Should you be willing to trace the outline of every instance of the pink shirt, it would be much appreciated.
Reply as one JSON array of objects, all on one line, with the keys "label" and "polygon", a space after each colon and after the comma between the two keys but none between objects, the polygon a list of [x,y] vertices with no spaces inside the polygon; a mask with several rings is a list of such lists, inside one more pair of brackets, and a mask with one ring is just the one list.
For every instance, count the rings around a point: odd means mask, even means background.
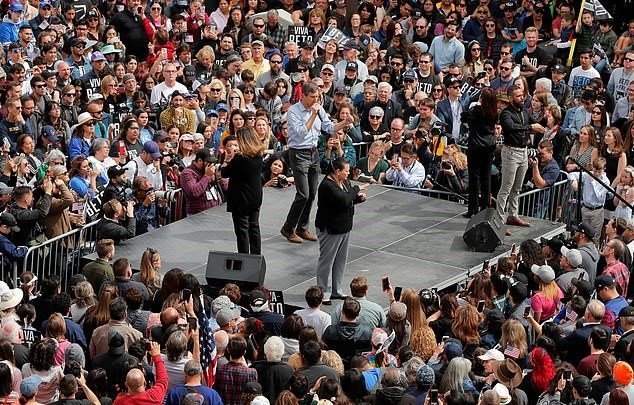
[{"label": "pink shirt", "polygon": [[557,287],[558,294],[555,300],[550,299],[544,296],[544,294],[540,291],[535,294],[531,299],[531,306],[532,310],[536,313],[541,313],[540,322],[541,322],[554,316],[561,298],[563,298],[563,294],[560,288]]}]

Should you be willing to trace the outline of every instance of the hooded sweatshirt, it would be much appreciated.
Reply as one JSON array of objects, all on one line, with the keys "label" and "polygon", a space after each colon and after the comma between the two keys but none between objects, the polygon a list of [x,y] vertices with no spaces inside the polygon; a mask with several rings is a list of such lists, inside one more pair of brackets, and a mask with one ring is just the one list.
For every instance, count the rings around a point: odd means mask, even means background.
[{"label": "hooded sweatshirt", "polygon": [[18,42],[18,31],[20,27],[27,24],[22,18],[16,23],[12,22],[9,15],[5,15],[0,26],[0,43]]}]

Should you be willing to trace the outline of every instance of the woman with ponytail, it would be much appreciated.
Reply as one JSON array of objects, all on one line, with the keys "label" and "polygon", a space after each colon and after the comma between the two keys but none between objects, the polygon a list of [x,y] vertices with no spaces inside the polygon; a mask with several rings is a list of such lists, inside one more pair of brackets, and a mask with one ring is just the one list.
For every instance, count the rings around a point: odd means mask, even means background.
[{"label": "woman with ponytail", "polygon": [[529,361],[533,367],[532,371],[527,373],[519,387],[521,389],[525,392],[528,398],[528,403],[532,404],[536,403],[541,393],[545,392],[549,389],[551,380],[555,377],[556,370],[552,360],[545,349],[538,347],[533,350],[529,355]]}]

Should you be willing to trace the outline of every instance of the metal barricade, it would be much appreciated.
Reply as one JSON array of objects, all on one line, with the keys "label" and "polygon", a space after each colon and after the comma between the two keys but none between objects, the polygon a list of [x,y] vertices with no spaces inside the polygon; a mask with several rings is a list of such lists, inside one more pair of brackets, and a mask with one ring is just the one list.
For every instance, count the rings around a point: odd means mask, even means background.
[{"label": "metal barricade", "polygon": [[548,220],[555,222],[568,222],[567,218],[571,218],[571,213],[574,208],[573,199],[573,191],[571,186],[571,182],[566,172],[560,172],[560,179],[552,186],[547,188],[531,190],[520,194],[518,200],[518,210],[519,215]]},{"label": "metal barricade", "polygon": [[468,201],[468,196],[442,190],[429,189],[417,188],[412,188],[383,184],[382,187],[403,191],[412,192],[428,197],[439,199],[447,201],[456,202],[463,205],[466,205]]},{"label": "metal barricade", "polygon": [[356,143],[353,143],[354,148],[355,148],[357,160],[358,160],[364,157],[367,157],[370,146],[373,142],[360,142]]},{"label": "metal barricade", "polygon": [[25,257],[22,262],[18,264],[15,273],[15,280],[17,286],[17,276],[23,271],[29,271],[33,273],[41,280],[55,274],[60,277],[62,286],[65,289],[72,276],[80,271],[82,257],[95,252],[95,245],[97,237],[97,231],[96,227],[99,221],[94,221],[80,228],[75,229],[69,232],[50,239],[39,245],[35,246],[29,248]]},{"label": "metal barricade", "polygon": [[185,209],[184,194],[181,188],[171,191],[165,191],[168,202],[169,208],[168,216],[165,219],[161,225],[167,225],[183,218],[186,216]]}]

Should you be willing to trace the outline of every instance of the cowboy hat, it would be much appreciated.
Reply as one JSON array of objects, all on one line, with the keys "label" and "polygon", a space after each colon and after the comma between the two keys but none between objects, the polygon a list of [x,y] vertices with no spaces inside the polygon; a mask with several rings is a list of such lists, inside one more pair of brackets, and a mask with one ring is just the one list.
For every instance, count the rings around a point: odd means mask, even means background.
[{"label": "cowboy hat", "polygon": [[0,310],[5,310],[16,307],[22,300],[23,296],[23,292],[20,288],[10,289],[9,287],[4,281],[0,281]]},{"label": "cowboy hat", "polygon": [[88,112],[84,112],[78,115],[78,122],[77,124],[72,126],[71,129],[71,133],[74,133],[76,129],[83,125],[92,121],[96,121],[94,117]]},{"label": "cowboy hat", "polygon": [[516,362],[511,359],[507,359],[497,362],[493,363],[493,371],[498,381],[508,387],[513,388],[519,386],[523,378],[522,369]]}]

